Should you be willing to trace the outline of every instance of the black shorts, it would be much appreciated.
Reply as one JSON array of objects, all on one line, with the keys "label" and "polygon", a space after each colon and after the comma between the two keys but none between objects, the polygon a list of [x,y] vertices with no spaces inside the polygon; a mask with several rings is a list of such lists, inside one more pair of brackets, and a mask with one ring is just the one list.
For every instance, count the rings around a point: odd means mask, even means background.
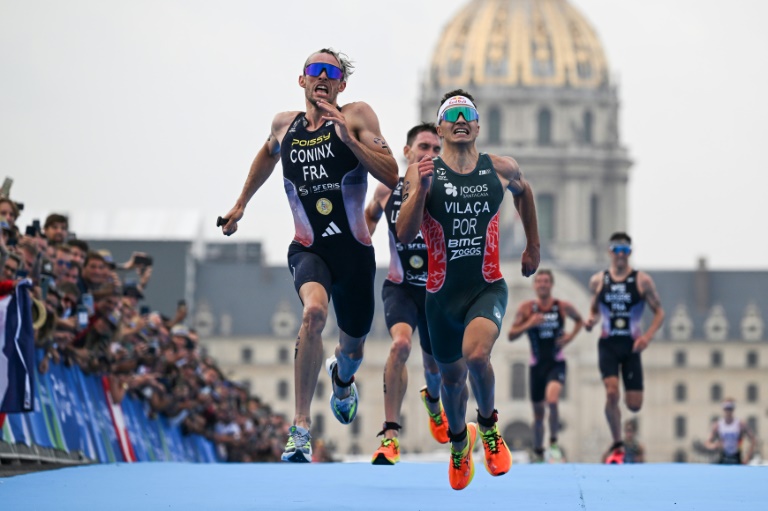
[{"label": "black shorts", "polygon": [[635,353],[632,351],[634,342],[631,338],[611,338],[609,337],[600,339],[598,344],[599,364],[600,371],[603,379],[610,377],[618,377],[620,366],[624,389],[628,391],[643,391],[643,373],[640,353]]},{"label": "black shorts", "polygon": [[508,299],[508,289],[505,281],[501,279],[488,285],[469,302],[461,303],[450,301],[450,297],[444,293],[427,293],[426,302],[426,309],[433,355],[436,361],[445,364],[453,363],[463,357],[462,346],[465,327],[476,317],[483,317],[494,322],[500,331]]},{"label": "black shorts", "polygon": [[421,349],[431,356],[432,352],[425,312],[425,299],[426,291],[424,287],[419,287],[408,284],[396,284],[386,279],[382,288],[382,298],[384,305],[386,323],[388,330],[398,323],[407,323],[415,332],[418,328]]},{"label": "black shorts", "polygon": [[294,242],[290,245],[288,253],[288,264],[294,280],[294,285],[297,293],[306,282],[317,282],[324,287],[333,306],[337,319],[337,324],[340,330],[353,337],[363,337],[369,333],[373,318],[375,301],[374,296],[375,260],[373,246],[356,245],[348,250],[339,251],[339,256],[324,258],[306,247]]},{"label": "black shorts", "polygon": [[720,452],[720,457],[718,461],[719,464],[732,465],[742,465],[742,460],[741,451],[737,451],[736,453],[727,454],[724,452]]},{"label": "black shorts", "polygon": [[541,361],[534,365],[531,365],[529,369],[529,379],[531,399],[533,403],[544,401],[546,394],[546,387],[550,381],[557,381],[565,385],[567,369],[566,361],[561,360],[559,361],[552,360],[548,361]]}]

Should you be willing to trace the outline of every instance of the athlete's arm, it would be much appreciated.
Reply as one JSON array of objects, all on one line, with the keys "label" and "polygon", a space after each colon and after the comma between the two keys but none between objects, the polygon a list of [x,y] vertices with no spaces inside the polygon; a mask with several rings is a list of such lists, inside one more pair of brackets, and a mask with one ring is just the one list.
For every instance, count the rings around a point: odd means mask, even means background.
[{"label": "athlete's arm", "polygon": [[756,446],[756,441],[754,433],[748,425],[741,419],[740,424],[742,435],[746,437],[749,441],[749,447],[746,454],[746,457],[743,461],[744,464],[749,463],[753,457]]},{"label": "athlete's arm", "polygon": [[364,212],[367,226],[371,235],[373,234],[378,223],[384,211],[384,207],[392,191],[385,185],[380,183],[375,190],[372,199],[366,207]]},{"label": "athlete's arm", "polygon": [[280,141],[284,135],[289,125],[299,112],[283,112],[276,115],[272,122],[270,133],[267,140],[255,156],[241,193],[234,206],[224,217],[227,221],[222,228],[222,233],[228,236],[234,234],[237,230],[237,223],[243,216],[246,205],[255,193],[264,183],[271,174],[280,158]]},{"label": "athlete's arm", "polygon": [[434,170],[434,162],[429,156],[425,156],[417,163],[411,164],[407,169],[402,188],[402,202],[400,212],[396,224],[397,238],[404,243],[409,243],[415,239],[421,227],[427,195]]},{"label": "athlete's arm", "polygon": [[712,425],[709,436],[703,444],[706,448],[712,450],[716,450],[721,448],[721,443],[719,442],[718,423],[716,420]]},{"label": "athlete's arm", "polygon": [[580,314],[570,302],[560,300],[560,303],[566,315],[574,321],[574,326],[570,333],[565,334],[557,340],[558,346],[562,347],[571,342],[580,331],[583,325],[583,321]]},{"label": "athlete's arm", "polygon": [[336,131],[342,141],[346,144],[372,176],[391,189],[396,187],[399,178],[397,164],[388,145],[381,134],[378,118],[372,108],[364,102],[351,103],[344,106],[343,113],[334,106],[320,99],[316,105],[326,112],[321,117],[325,120],[332,120],[335,125]]},{"label": "athlete's arm", "polygon": [[586,331],[590,332],[601,316],[598,306],[598,297],[602,287],[602,273],[598,272],[593,275],[590,280],[589,285],[591,296],[589,315],[584,325]]},{"label": "athlete's arm", "polygon": [[517,311],[513,322],[508,333],[508,340],[513,341],[517,339],[530,328],[533,326],[528,324],[533,316],[529,313],[531,312],[530,301],[521,304]]},{"label": "athlete's arm", "polygon": [[633,352],[640,352],[646,348],[663,323],[665,317],[665,313],[662,306],[652,278],[646,272],[638,272],[637,278],[639,291],[646,303],[654,314],[653,320],[647,330],[634,341]]},{"label": "athlete's arm", "polygon": [[534,197],[531,186],[525,179],[517,163],[513,158],[490,155],[492,162],[503,185],[512,192],[515,206],[520,216],[523,225],[527,243],[522,255],[522,275],[528,277],[534,274],[540,264],[540,243]]}]

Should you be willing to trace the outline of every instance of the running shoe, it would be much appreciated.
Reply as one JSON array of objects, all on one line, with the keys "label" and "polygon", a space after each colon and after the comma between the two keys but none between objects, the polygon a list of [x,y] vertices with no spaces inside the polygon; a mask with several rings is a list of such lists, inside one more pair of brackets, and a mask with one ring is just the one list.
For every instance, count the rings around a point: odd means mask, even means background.
[{"label": "running shoe", "polygon": [[333,390],[336,386],[336,382],[335,374],[337,371],[337,361],[334,354],[326,360],[326,370],[331,378],[332,384],[332,391],[330,399],[330,404],[333,415],[336,419],[343,424],[350,424],[356,416],[358,404],[358,396],[356,386],[353,381],[350,386],[350,395],[343,399],[337,398]]},{"label": "running shoe", "polygon": [[395,465],[400,459],[399,442],[397,438],[389,439],[386,438],[381,441],[381,445],[374,453],[372,459],[372,464],[377,465]]},{"label": "running shoe", "polygon": [[624,464],[624,452],[623,448],[615,448],[608,456],[605,461],[606,464]]},{"label": "running shoe", "polygon": [[302,427],[291,426],[289,430],[289,438],[286,444],[285,450],[281,457],[283,461],[303,463],[308,463],[312,461],[311,436],[309,430]]},{"label": "running shoe", "polygon": [[449,442],[449,433],[447,417],[441,403],[440,404],[440,412],[437,414],[433,414],[430,410],[427,401],[427,388],[425,385],[420,391],[420,395],[429,416],[429,425],[430,431],[434,439],[441,444],[445,444]]},{"label": "running shoe", "polygon": [[499,476],[508,472],[512,464],[512,456],[510,451],[500,434],[498,428],[498,424],[494,424],[493,428],[485,432],[480,432],[481,437],[484,449],[484,463],[487,470],[492,476]]},{"label": "running shoe", "polygon": [[474,448],[477,436],[477,426],[473,423],[467,423],[467,444],[462,451],[456,452],[451,445],[451,459],[449,465],[449,481],[452,488],[456,490],[461,490],[467,487],[473,479],[475,470],[472,458],[472,452]]},{"label": "running shoe", "polygon": [[548,463],[564,463],[565,459],[563,453],[558,444],[554,443],[550,445],[548,452]]}]

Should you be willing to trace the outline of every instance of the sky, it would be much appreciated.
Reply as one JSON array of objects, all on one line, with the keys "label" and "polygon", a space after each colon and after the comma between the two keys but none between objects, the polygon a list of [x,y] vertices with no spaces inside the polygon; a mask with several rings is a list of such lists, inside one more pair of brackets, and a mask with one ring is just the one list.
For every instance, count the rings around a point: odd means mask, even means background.
[{"label": "sky", "polygon": [[[346,0],[309,1],[183,0],[0,0],[0,175],[14,178],[12,197],[25,203],[28,212],[72,212],[75,232],[79,213],[114,210],[159,210],[198,211],[206,221],[203,237],[219,241],[214,218],[229,211],[240,191],[254,155],[266,139],[272,117],[279,111],[303,109],[303,94],[296,82],[305,58],[317,48],[329,46],[349,54],[357,68],[339,102],[367,101],[378,114],[382,131],[392,147],[402,148],[405,132],[417,121],[418,89],[441,30],[468,0],[390,0],[380,3]],[[768,180],[763,149],[768,112],[768,69],[766,65],[768,2],[761,0],[571,0],[598,32],[622,101],[620,135],[634,162],[630,177],[628,229],[634,240],[633,265],[651,269],[693,269],[701,256],[715,269],[767,269],[768,240],[761,222]],[[294,227],[278,169],[251,201],[235,239],[261,239],[270,263],[283,264]],[[386,236],[380,228],[374,238],[380,264],[386,264]]]}]

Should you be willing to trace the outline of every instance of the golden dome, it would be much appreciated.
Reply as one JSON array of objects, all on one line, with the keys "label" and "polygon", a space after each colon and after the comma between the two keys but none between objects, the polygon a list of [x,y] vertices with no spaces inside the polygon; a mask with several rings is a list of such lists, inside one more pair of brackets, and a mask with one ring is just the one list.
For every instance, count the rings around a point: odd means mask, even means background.
[{"label": "golden dome", "polygon": [[565,0],[472,0],[448,23],[439,40],[432,59],[432,84],[442,89],[472,85],[488,85],[596,88],[607,82],[608,67],[602,47],[595,32],[583,16]]}]

